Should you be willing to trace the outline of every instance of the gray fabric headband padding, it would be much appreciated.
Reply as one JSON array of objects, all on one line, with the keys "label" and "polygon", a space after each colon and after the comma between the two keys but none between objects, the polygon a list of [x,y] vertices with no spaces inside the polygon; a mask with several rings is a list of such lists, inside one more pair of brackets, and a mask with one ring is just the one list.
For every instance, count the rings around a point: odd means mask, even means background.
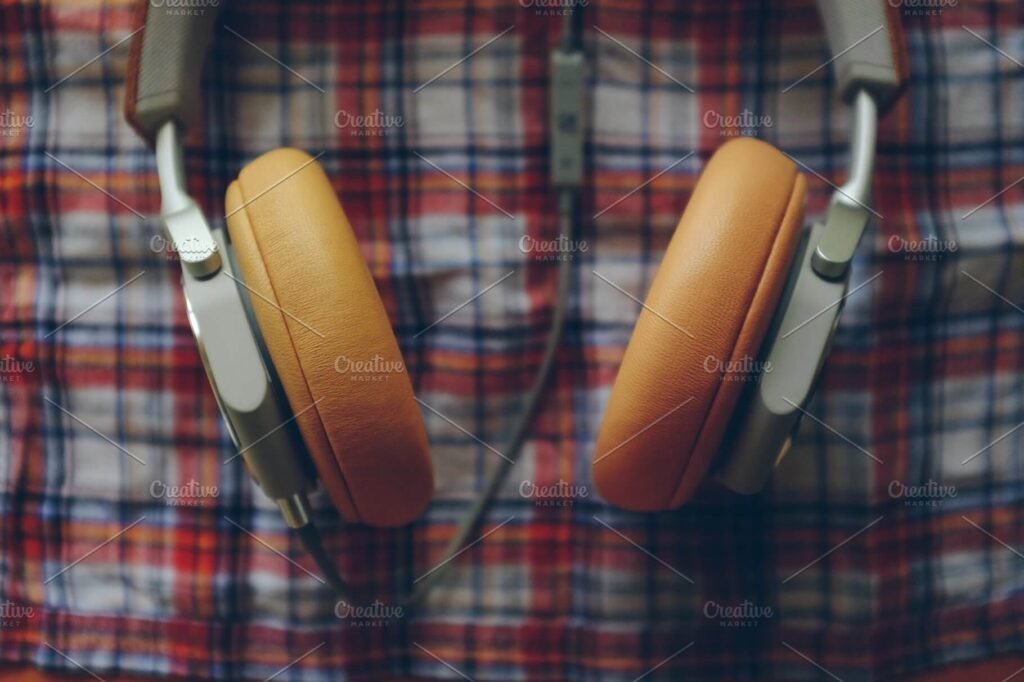
[{"label": "gray fabric headband padding", "polygon": [[133,58],[127,78],[136,80],[129,84],[128,93],[130,101],[126,102],[127,117],[144,137],[152,140],[161,125],[172,118],[185,128],[194,120],[199,104],[202,66],[223,1],[215,0],[200,1],[192,5],[202,5],[182,12],[177,3],[153,0],[145,3],[144,29],[133,39],[140,44],[133,46]]},{"label": "gray fabric headband padding", "polygon": [[893,7],[889,0],[817,0],[818,5],[831,50],[837,90],[841,98],[850,103],[859,89],[865,89],[873,96],[880,108],[884,108],[898,95],[906,75],[906,59],[904,41],[897,8]]},{"label": "gray fabric headband padding", "polygon": [[[152,141],[159,127],[172,118],[185,128],[192,122],[198,109],[203,60],[210,43],[217,18],[225,0],[197,0],[185,12],[176,3],[165,0],[142,0],[144,28],[134,39],[127,78],[128,82],[127,118],[143,136]],[[890,5],[891,0],[817,0],[833,57],[832,63],[839,95],[849,102],[860,88],[868,90],[882,110],[898,95],[906,73],[906,59],[898,11]]]}]

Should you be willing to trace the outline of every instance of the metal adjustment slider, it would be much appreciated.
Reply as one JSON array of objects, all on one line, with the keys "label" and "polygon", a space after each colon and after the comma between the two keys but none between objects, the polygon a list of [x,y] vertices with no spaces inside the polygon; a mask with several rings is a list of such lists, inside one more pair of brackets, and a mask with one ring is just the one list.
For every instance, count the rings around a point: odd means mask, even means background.
[{"label": "metal adjustment slider", "polygon": [[194,277],[202,279],[215,274],[221,267],[222,263],[217,243],[201,210],[192,198],[188,195],[185,180],[182,142],[175,121],[168,121],[157,132],[156,148],[157,166],[162,198],[161,219],[184,269]]},{"label": "metal adjustment slider", "polygon": [[823,231],[812,256],[813,270],[822,277],[831,280],[837,280],[845,276],[867,224],[870,212],[871,179],[873,170],[877,132],[877,106],[872,96],[865,90],[860,90],[857,94],[853,109],[854,114],[850,148],[850,168],[848,181],[833,194]]}]

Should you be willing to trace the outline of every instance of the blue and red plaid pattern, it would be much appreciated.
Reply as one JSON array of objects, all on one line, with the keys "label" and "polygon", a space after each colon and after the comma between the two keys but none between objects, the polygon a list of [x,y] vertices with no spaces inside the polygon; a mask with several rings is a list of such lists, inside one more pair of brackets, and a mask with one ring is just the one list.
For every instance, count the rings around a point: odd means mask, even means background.
[{"label": "blue and red plaid pattern", "polygon": [[[421,610],[403,615],[341,611],[271,504],[256,490],[233,452],[188,329],[175,260],[160,238],[154,156],[121,119],[129,36],[135,30],[133,1],[102,2],[0,3],[2,113],[0,215],[0,658],[92,672],[175,673],[192,679],[377,680],[397,675],[480,680],[803,679],[889,680],[945,663],[1024,649],[1024,466],[1024,115],[1024,6],[1014,0],[901,4],[912,72],[906,95],[880,124],[873,222],[859,252],[835,347],[795,444],[765,495],[743,499],[708,487],[692,505],[672,513],[640,514],[610,509],[593,489],[589,470],[595,434],[639,305],[606,281],[642,299],[702,166],[731,134],[757,135],[791,154],[809,175],[809,217],[819,218],[846,165],[847,115],[832,94],[827,48],[812,0],[759,3],[592,1],[586,8],[590,108],[582,247],[574,255],[574,299],[557,369],[525,453],[476,541]],[[220,226],[226,186],[246,161],[278,145],[297,146],[320,156],[354,227],[397,332],[430,434],[437,479],[436,500],[413,527],[391,530],[344,527],[321,494],[315,501],[328,549],[357,587],[389,603],[430,570],[490,470],[536,368],[552,309],[555,267],[519,240],[555,238],[556,197],[547,182],[547,56],[558,35],[558,11],[539,2],[228,3],[205,71],[201,120],[188,139],[189,188]]]}]

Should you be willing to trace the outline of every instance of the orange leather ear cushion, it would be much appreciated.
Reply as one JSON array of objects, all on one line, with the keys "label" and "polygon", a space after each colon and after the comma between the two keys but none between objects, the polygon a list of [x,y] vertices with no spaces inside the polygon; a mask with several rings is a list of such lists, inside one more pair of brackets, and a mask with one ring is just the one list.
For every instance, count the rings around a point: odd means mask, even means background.
[{"label": "orange leather ear cushion", "polygon": [[783,289],[798,242],[803,219],[806,183],[790,159],[766,143],[747,138],[729,141],[713,155],[696,186],[654,280],[628,346],[612,390],[594,451],[593,472],[596,484],[607,501],[627,509],[647,511],[678,507],[690,497],[709,469],[745,383],[740,367],[755,360]]},{"label": "orange leather ear cushion", "polygon": [[403,525],[419,515],[431,498],[433,485],[426,433],[390,323],[349,222],[322,168],[302,151],[281,148],[261,156],[245,167],[227,190],[228,230],[266,346],[325,490],[345,519],[381,526]]}]

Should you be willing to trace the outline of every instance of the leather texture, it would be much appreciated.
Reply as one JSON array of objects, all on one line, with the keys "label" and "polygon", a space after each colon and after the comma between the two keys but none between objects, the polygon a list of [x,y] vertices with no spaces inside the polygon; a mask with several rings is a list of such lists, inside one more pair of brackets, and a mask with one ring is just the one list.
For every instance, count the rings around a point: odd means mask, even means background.
[{"label": "leather texture", "polygon": [[594,453],[593,468],[595,483],[608,502],[630,510],[651,511],[678,507],[692,495],[710,467],[745,384],[745,368],[756,359],[785,284],[802,228],[806,183],[791,160],[767,143],[747,138],[728,141],[710,158],[671,240],[641,312],[611,392]]},{"label": "leather texture", "polygon": [[226,206],[231,239],[263,337],[323,486],[345,519],[383,527],[406,524],[421,513],[432,497],[433,485],[427,437],[407,373],[387,315],[346,216],[322,168],[305,153],[294,149],[280,149],[264,154],[246,166],[227,190]]}]

